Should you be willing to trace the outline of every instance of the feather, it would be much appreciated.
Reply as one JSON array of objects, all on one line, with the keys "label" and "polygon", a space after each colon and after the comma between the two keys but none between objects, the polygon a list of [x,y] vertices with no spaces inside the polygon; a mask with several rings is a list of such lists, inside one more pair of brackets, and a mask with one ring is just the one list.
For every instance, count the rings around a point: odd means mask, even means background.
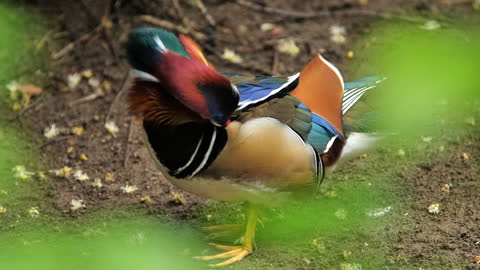
[{"label": "feather", "polygon": [[343,92],[343,78],[337,69],[330,63],[319,55],[312,60],[311,60],[301,72],[299,85],[292,91],[289,94],[299,99],[314,113],[330,124],[336,131],[333,133],[337,133],[343,138],[342,115],[341,111]]},{"label": "feather", "polygon": [[182,45],[175,35],[162,29],[156,28],[137,28],[130,32],[126,48],[129,62],[132,68],[149,74],[155,77],[155,70],[157,65],[162,59],[164,54],[170,52],[190,58]]},{"label": "feather", "polygon": [[163,91],[162,84],[138,80],[135,80],[130,88],[128,96],[129,110],[132,112],[138,111],[143,113],[144,120],[154,122],[157,124],[170,125],[174,125],[183,124],[189,122],[200,122],[204,121],[194,112],[174,98],[168,95]]},{"label": "feather", "polygon": [[227,139],[227,133],[225,129],[217,127],[209,123],[189,123],[178,125],[159,125],[150,121],[144,121],[144,127],[151,150],[153,156],[164,166],[168,169],[168,174],[176,178],[190,178],[200,173],[209,167],[226,145]]},{"label": "feather", "polygon": [[214,68],[212,64],[208,62],[202,51],[200,47],[194,40],[189,37],[184,35],[180,35],[179,38],[189,56],[193,59],[195,59],[201,62],[210,67]]},{"label": "feather", "polygon": [[371,76],[359,80],[354,82],[345,83],[345,91],[342,102],[342,114],[345,115],[348,111],[362,96],[365,92],[371,89],[376,87],[378,84],[386,79],[381,77],[375,76]]},{"label": "feather", "polygon": [[345,146],[344,144],[343,150],[336,164],[340,164],[354,157],[364,153],[371,149],[377,143],[389,134],[377,133],[351,133],[346,141]]},{"label": "feather", "polygon": [[[239,104],[237,110],[244,110],[250,108],[248,107],[257,106],[262,103],[267,101],[272,98],[284,95],[297,87],[299,74],[298,73],[286,78],[278,77],[274,77],[256,76],[253,81],[245,81],[237,83],[236,86],[239,90],[240,96]],[[245,80],[252,77],[245,76]]]}]

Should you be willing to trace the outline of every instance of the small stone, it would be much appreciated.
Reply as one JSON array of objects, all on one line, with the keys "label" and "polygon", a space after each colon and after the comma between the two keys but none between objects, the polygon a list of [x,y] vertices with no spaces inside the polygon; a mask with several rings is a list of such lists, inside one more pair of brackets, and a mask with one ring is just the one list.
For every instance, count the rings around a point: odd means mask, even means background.
[{"label": "small stone", "polygon": [[183,205],[186,204],[186,201],[183,195],[183,194],[175,192],[173,192],[174,199],[176,203]]},{"label": "small stone", "polygon": [[445,184],[441,189],[442,192],[448,193],[450,192],[451,184]]},{"label": "small stone", "polygon": [[404,157],[405,155],[405,151],[403,149],[399,149],[395,155],[398,157]]},{"label": "small stone", "polygon": [[141,198],[140,197],[140,202],[145,203],[150,203],[151,201],[151,200],[150,196],[146,195],[148,196],[145,196]]},{"label": "small stone", "polygon": [[82,135],[84,132],[84,128],[81,126],[77,126],[72,128],[72,133],[74,133],[76,135]]},{"label": "small stone", "polygon": [[320,240],[322,239],[316,239],[312,240],[312,246],[320,253],[324,253],[326,249],[326,247],[323,241]]},{"label": "small stone", "polygon": [[105,177],[105,181],[108,182],[112,182],[116,179],[114,179],[114,175],[111,173],[106,173]]},{"label": "small stone", "polygon": [[350,51],[347,52],[346,57],[349,59],[353,59],[354,55],[354,52],[350,50]]},{"label": "small stone", "polygon": [[264,32],[273,30],[275,26],[275,24],[269,23],[264,23],[260,25],[260,26],[261,31],[265,31]]}]

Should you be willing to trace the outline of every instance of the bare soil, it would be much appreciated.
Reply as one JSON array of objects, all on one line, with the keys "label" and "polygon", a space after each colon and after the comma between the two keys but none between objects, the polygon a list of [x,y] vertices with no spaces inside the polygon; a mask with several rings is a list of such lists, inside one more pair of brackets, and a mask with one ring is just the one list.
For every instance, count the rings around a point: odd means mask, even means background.
[{"label": "bare soil", "polygon": [[[128,68],[123,48],[129,31],[136,26],[149,25],[139,16],[147,14],[185,28],[185,18],[192,32],[204,34],[206,38],[197,42],[208,45],[207,56],[218,70],[245,73],[288,75],[300,70],[319,51],[348,75],[359,72],[351,69],[347,53],[359,37],[369,32],[374,22],[385,19],[381,14],[396,14],[406,20],[410,11],[437,16],[452,18],[471,9],[470,1],[451,1],[452,5],[420,0],[396,1],[370,0],[365,7],[354,0],[322,1],[309,0],[301,1],[255,1],[277,9],[296,11],[305,14],[312,12],[324,12],[329,13],[315,18],[296,18],[252,10],[233,1],[205,0],[205,5],[216,23],[215,27],[210,25],[198,8],[182,0],[180,15],[173,5],[174,1],[121,0],[111,1],[84,0],[78,1],[39,0],[31,4],[50,18],[58,46],[49,48],[54,55],[71,42],[73,49],[54,60],[51,76],[41,100],[25,113],[40,141],[42,154],[50,169],[67,166],[84,171],[92,178],[101,178],[105,187],[93,188],[90,181],[83,182],[59,178],[52,182],[51,196],[54,207],[67,215],[79,215],[97,209],[130,205],[148,209],[155,213],[171,215],[179,222],[197,218],[206,200],[179,190],[168,183],[152,162],[141,136],[140,125],[126,110],[125,91]],[[472,258],[480,253],[480,227],[480,213],[478,209],[480,183],[478,178],[480,150],[478,133],[469,140],[460,143],[452,154],[445,159],[422,165],[401,177],[408,194],[407,213],[414,218],[397,223],[398,231],[390,236],[391,242],[384,245],[394,259],[386,269],[413,269],[416,264],[424,265],[431,261],[444,261],[446,269],[458,265],[476,270]],[[96,91],[84,78],[74,91],[66,90],[68,74],[91,69],[95,78],[112,86],[103,88],[103,94],[91,100],[82,101]],[[275,53],[274,47],[278,39],[293,37],[302,52],[296,57]],[[272,264],[281,269],[319,269],[315,265],[288,259],[288,249],[280,262],[272,254]],[[330,39],[329,26],[340,24],[346,27],[347,41],[343,44],[336,44]],[[245,61],[240,65],[231,64],[220,58],[224,48],[230,48],[242,55]],[[60,136],[48,141],[42,136],[44,128],[53,123],[65,129]],[[444,205],[446,210],[433,218],[424,209],[433,199]],[[69,204],[72,198],[84,199],[88,207],[84,210],[72,214]],[[274,23],[279,26],[279,33],[274,35],[260,30],[260,25],[266,22]],[[120,130],[115,137],[107,133],[103,124],[109,120],[115,121]],[[453,185],[449,194],[438,192],[438,178]],[[139,190],[131,194],[123,194],[121,188],[127,184],[137,186]],[[85,128],[84,134],[77,136],[67,130],[77,125]],[[470,160],[466,162],[460,155],[468,149]],[[105,18],[111,25],[95,30],[102,22]],[[105,181],[105,173],[113,173],[113,181]],[[141,203],[140,198],[149,195],[152,202]],[[185,203],[176,198],[175,194],[183,195]],[[87,161],[80,160],[81,154],[87,154]],[[261,251],[255,256],[270,256]],[[67,153],[68,147],[73,147],[73,152]]]}]

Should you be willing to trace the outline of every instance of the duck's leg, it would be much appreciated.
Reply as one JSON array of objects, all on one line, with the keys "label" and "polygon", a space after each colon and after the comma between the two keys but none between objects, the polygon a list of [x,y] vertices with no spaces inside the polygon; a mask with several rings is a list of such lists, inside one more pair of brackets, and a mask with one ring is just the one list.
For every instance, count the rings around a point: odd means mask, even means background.
[{"label": "duck's leg", "polygon": [[222,258],[228,258],[228,259],[220,263],[209,265],[216,267],[227,265],[239,261],[252,252],[254,247],[254,242],[256,226],[258,215],[258,210],[257,206],[248,203],[247,208],[247,219],[245,227],[245,231],[243,239],[243,244],[240,246],[229,246],[212,244],[216,247],[223,250],[226,250],[226,252],[211,256],[202,256],[197,258],[204,260],[210,260]]}]

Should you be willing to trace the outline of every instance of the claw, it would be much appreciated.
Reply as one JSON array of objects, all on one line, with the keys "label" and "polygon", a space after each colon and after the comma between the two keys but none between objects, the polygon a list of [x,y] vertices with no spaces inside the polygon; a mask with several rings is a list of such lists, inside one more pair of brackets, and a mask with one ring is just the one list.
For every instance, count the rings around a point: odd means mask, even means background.
[{"label": "claw", "polygon": [[194,257],[201,260],[210,260],[224,258],[228,258],[230,259],[224,261],[224,262],[209,265],[209,266],[214,267],[218,267],[230,264],[239,261],[252,252],[252,250],[251,249],[244,246],[228,246],[212,244],[213,243],[210,244],[220,249],[227,250],[227,251],[216,255],[208,256],[202,256]]},{"label": "claw", "polygon": [[219,267],[223,266],[228,265],[241,260],[249,254],[251,253],[251,251],[245,250],[241,250],[237,255],[225,261],[220,263],[214,264],[209,265],[209,266],[214,267]]},{"label": "claw", "polygon": [[242,243],[241,245],[237,246],[233,246],[221,245],[209,243],[219,249],[227,251],[216,255],[208,256],[199,256],[194,258],[204,260],[210,260],[224,258],[228,258],[228,259],[220,263],[209,265],[213,267],[218,267],[231,264],[241,260],[253,251],[253,247],[255,246],[255,229],[257,221],[258,215],[258,209],[253,205],[249,204],[247,211],[247,220],[246,225],[235,224],[225,225],[219,225],[207,227],[203,229],[210,230],[219,230],[221,231],[211,233],[214,235],[225,235],[234,232],[240,228],[244,228],[245,230],[244,236],[240,238]]}]

